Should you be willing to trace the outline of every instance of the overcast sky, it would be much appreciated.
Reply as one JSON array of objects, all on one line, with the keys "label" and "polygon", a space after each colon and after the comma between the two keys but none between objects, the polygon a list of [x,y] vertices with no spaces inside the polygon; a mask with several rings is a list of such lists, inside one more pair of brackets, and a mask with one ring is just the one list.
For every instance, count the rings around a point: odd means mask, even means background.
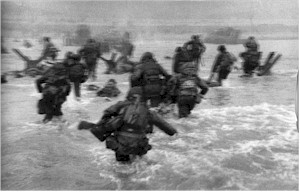
[{"label": "overcast sky", "polygon": [[[19,14],[36,15],[37,17],[42,14],[45,18],[53,16],[65,18],[85,18],[91,20],[104,19],[112,21],[129,21],[133,23],[148,20],[154,22],[160,20],[173,22],[179,21],[183,22],[186,21],[211,22],[239,23],[254,24],[273,23],[292,25],[298,25],[298,19],[299,4],[298,0],[216,0],[194,1],[52,1],[32,1],[25,0],[19,1],[2,2],[2,17],[6,18],[12,15]],[[35,10],[39,10],[39,12],[35,13]]]}]

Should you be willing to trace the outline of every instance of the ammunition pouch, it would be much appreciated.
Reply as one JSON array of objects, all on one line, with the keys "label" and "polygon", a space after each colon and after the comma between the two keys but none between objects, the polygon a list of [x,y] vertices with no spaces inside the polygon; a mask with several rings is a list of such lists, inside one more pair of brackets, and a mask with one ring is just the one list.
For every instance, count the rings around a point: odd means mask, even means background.
[{"label": "ammunition pouch", "polygon": [[107,149],[111,149],[115,151],[119,148],[119,144],[116,137],[112,135],[110,137],[109,135],[106,139],[106,147]]},{"label": "ammunition pouch", "polygon": [[106,131],[104,126],[102,125],[97,125],[99,126],[94,127],[90,130],[92,134],[102,142],[112,133],[109,133]]},{"label": "ammunition pouch", "polygon": [[114,117],[108,120],[105,124],[106,130],[109,131],[113,132],[119,130],[123,125],[123,118],[120,114],[119,116]]},{"label": "ammunition pouch", "polygon": [[38,102],[38,114],[45,114],[46,112],[46,108],[45,110],[46,106],[46,105],[43,99],[40,99]]}]

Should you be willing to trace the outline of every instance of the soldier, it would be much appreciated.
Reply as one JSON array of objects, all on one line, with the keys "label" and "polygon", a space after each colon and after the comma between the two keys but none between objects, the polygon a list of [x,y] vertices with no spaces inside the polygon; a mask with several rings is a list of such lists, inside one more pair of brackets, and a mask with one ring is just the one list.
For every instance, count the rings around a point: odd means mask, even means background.
[{"label": "soldier", "polygon": [[250,36],[244,44],[244,46],[246,49],[246,51],[251,51],[258,52],[259,48],[259,45],[255,39],[255,37],[251,36]]},{"label": "soldier", "polygon": [[208,80],[208,83],[210,83],[213,77],[217,72],[218,76],[217,81],[220,87],[221,85],[222,87],[222,81],[225,79],[227,79],[228,74],[231,72],[233,64],[237,60],[233,55],[226,51],[226,47],[224,45],[220,45],[217,49],[219,52],[219,53],[216,57],[213,65],[211,70],[211,74]]},{"label": "soldier", "polygon": [[41,114],[45,114],[45,116],[43,120],[44,124],[52,120],[53,116],[61,117],[63,114],[61,110],[61,106],[66,100],[67,95],[69,95],[71,87],[70,86],[67,75],[67,71],[64,65],[59,63],[55,65],[47,71],[46,72],[42,77],[36,80],[36,85],[39,93],[43,93],[43,97],[38,103],[38,113]]},{"label": "soldier", "polygon": [[122,162],[131,162],[134,156],[143,156],[152,148],[146,135],[147,133],[147,127],[152,124],[156,126],[167,134],[171,136],[177,133],[177,132],[170,124],[165,121],[156,113],[148,110],[146,103],[141,101],[142,93],[142,89],[139,87],[135,87],[130,89],[125,101],[121,101],[105,110],[101,120],[96,124],[83,121],[79,124],[78,129],[86,129],[91,131],[93,135],[97,137],[102,142],[106,140],[106,147],[111,150],[115,151],[116,160]]},{"label": "soldier", "polygon": [[93,39],[89,39],[82,49],[81,47],[81,49],[78,52],[82,57],[85,61],[86,66],[88,67],[89,75],[93,80],[96,80],[96,74],[97,60],[101,55],[100,48],[98,44]]},{"label": "soldier", "polygon": [[[172,98],[168,100],[173,100],[176,98],[173,98],[176,97],[177,104],[179,111],[179,118],[186,117],[190,114],[194,107],[196,103],[200,103],[202,97],[207,93],[208,89],[208,87],[205,82],[200,79],[197,75],[196,69],[193,63],[186,63],[182,65],[180,71],[182,72],[179,74],[175,75],[169,80],[168,85],[170,93],[169,92],[169,97],[174,97]],[[202,88],[201,89],[200,95],[198,92],[198,87]]]},{"label": "soldier", "polygon": [[45,37],[43,38],[44,44],[44,48],[42,54],[42,55],[46,55],[46,56],[51,58],[54,61],[55,60],[57,56],[57,52],[59,51],[54,45],[51,41],[50,37]]},{"label": "soldier", "polygon": [[131,77],[131,84],[134,84],[138,86],[141,86],[144,92],[146,100],[150,100],[151,106],[152,107],[156,107],[162,102],[164,98],[161,96],[165,95],[166,82],[168,81],[171,76],[164,70],[162,66],[158,64],[156,60],[153,58],[153,54],[149,52],[147,52],[142,55],[140,62],[140,64],[136,67],[134,72]]},{"label": "soldier", "polygon": [[181,47],[177,47],[175,50],[175,54],[173,58],[172,70],[173,74],[181,73],[180,72],[179,70],[181,65],[186,62],[190,62],[194,60],[192,58],[189,54],[186,49],[187,48]]},{"label": "soldier", "polygon": [[117,83],[115,80],[116,79],[110,79],[106,84],[104,87],[104,88],[97,92],[97,96],[104,97],[116,97],[121,93],[120,90],[116,87]]},{"label": "soldier", "polygon": [[74,87],[74,92],[76,99],[77,100],[79,101],[81,96],[81,92],[80,89],[81,83],[85,82],[87,80],[87,76],[86,72],[87,68],[85,64],[80,62],[81,58],[80,55],[76,54],[71,53],[73,52],[68,52],[66,55],[66,60],[64,61],[64,65],[65,65],[68,71],[68,76],[71,82],[73,83]]},{"label": "soldier", "polygon": [[183,47],[187,49],[190,55],[195,63],[196,67],[197,72],[199,68],[199,62],[201,59],[202,54],[205,52],[206,48],[206,47],[202,41],[200,39],[199,35],[194,35],[190,38],[192,39],[186,43],[185,43]]},{"label": "soldier", "polygon": [[104,58],[100,56],[99,58],[105,62],[107,66],[107,70],[103,73],[106,74],[116,73],[117,69],[116,68],[117,64],[115,60],[116,56],[116,53],[112,53],[111,58],[109,60]]}]

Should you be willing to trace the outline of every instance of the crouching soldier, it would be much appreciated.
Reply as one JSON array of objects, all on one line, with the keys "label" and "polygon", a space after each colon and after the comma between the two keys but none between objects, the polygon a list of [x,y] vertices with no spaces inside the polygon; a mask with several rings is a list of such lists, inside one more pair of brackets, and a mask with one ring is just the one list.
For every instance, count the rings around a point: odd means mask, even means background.
[{"label": "crouching soldier", "polygon": [[106,84],[104,88],[97,92],[97,96],[104,97],[116,97],[121,93],[119,89],[118,89],[116,85],[117,85],[117,81],[116,83],[115,79],[110,79]]},{"label": "crouching soldier", "polygon": [[66,69],[63,64],[58,63],[47,71],[42,77],[36,80],[36,84],[37,86],[38,92],[43,94],[43,98],[38,102],[38,113],[41,114],[45,114],[45,116],[43,120],[44,124],[52,120],[53,116],[61,117],[63,114],[61,110],[61,106],[66,100],[67,95],[69,95],[70,91],[70,84],[68,80],[67,75]]},{"label": "crouching soldier", "polygon": [[78,129],[88,129],[102,142],[106,140],[106,147],[115,151],[116,159],[117,161],[126,162],[130,162],[131,158],[135,156],[143,156],[152,148],[146,135],[150,124],[156,126],[167,134],[171,136],[178,132],[169,124],[165,121],[153,111],[148,110],[146,103],[141,101],[142,93],[142,89],[139,87],[134,87],[130,89],[125,101],[121,101],[105,110],[102,119],[96,124],[94,124],[83,121],[79,124]]},{"label": "crouching soldier", "polygon": [[[170,100],[176,100],[179,111],[179,118],[186,117],[190,114],[196,104],[196,103],[200,103],[202,97],[207,93],[208,89],[208,87],[205,82],[200,79],[197,75],[197,71],[195,66],[194,64],[189,62],[190,63],[183,64],[180,69],[181,73],[173,76],[169,81],[168,84],[168,89],[172,92],[168,94],[173,98]],[[199,95],[197,87],[199,87],[202,89]]]}]

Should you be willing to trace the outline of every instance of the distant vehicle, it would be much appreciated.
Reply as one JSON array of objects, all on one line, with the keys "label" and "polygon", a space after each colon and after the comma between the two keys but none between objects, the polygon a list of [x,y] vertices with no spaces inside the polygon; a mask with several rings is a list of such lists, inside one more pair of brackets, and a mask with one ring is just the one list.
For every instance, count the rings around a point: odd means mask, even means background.
[{"label": "distant vehicle", "polygon": [[233,28],[231,27],[224,27],[226,28],[221,28],[209,34],[208,35],[204,40],[204,43],[219,44],[243,44],[245,41],[245,39],[240,39],[241,31]]}]

